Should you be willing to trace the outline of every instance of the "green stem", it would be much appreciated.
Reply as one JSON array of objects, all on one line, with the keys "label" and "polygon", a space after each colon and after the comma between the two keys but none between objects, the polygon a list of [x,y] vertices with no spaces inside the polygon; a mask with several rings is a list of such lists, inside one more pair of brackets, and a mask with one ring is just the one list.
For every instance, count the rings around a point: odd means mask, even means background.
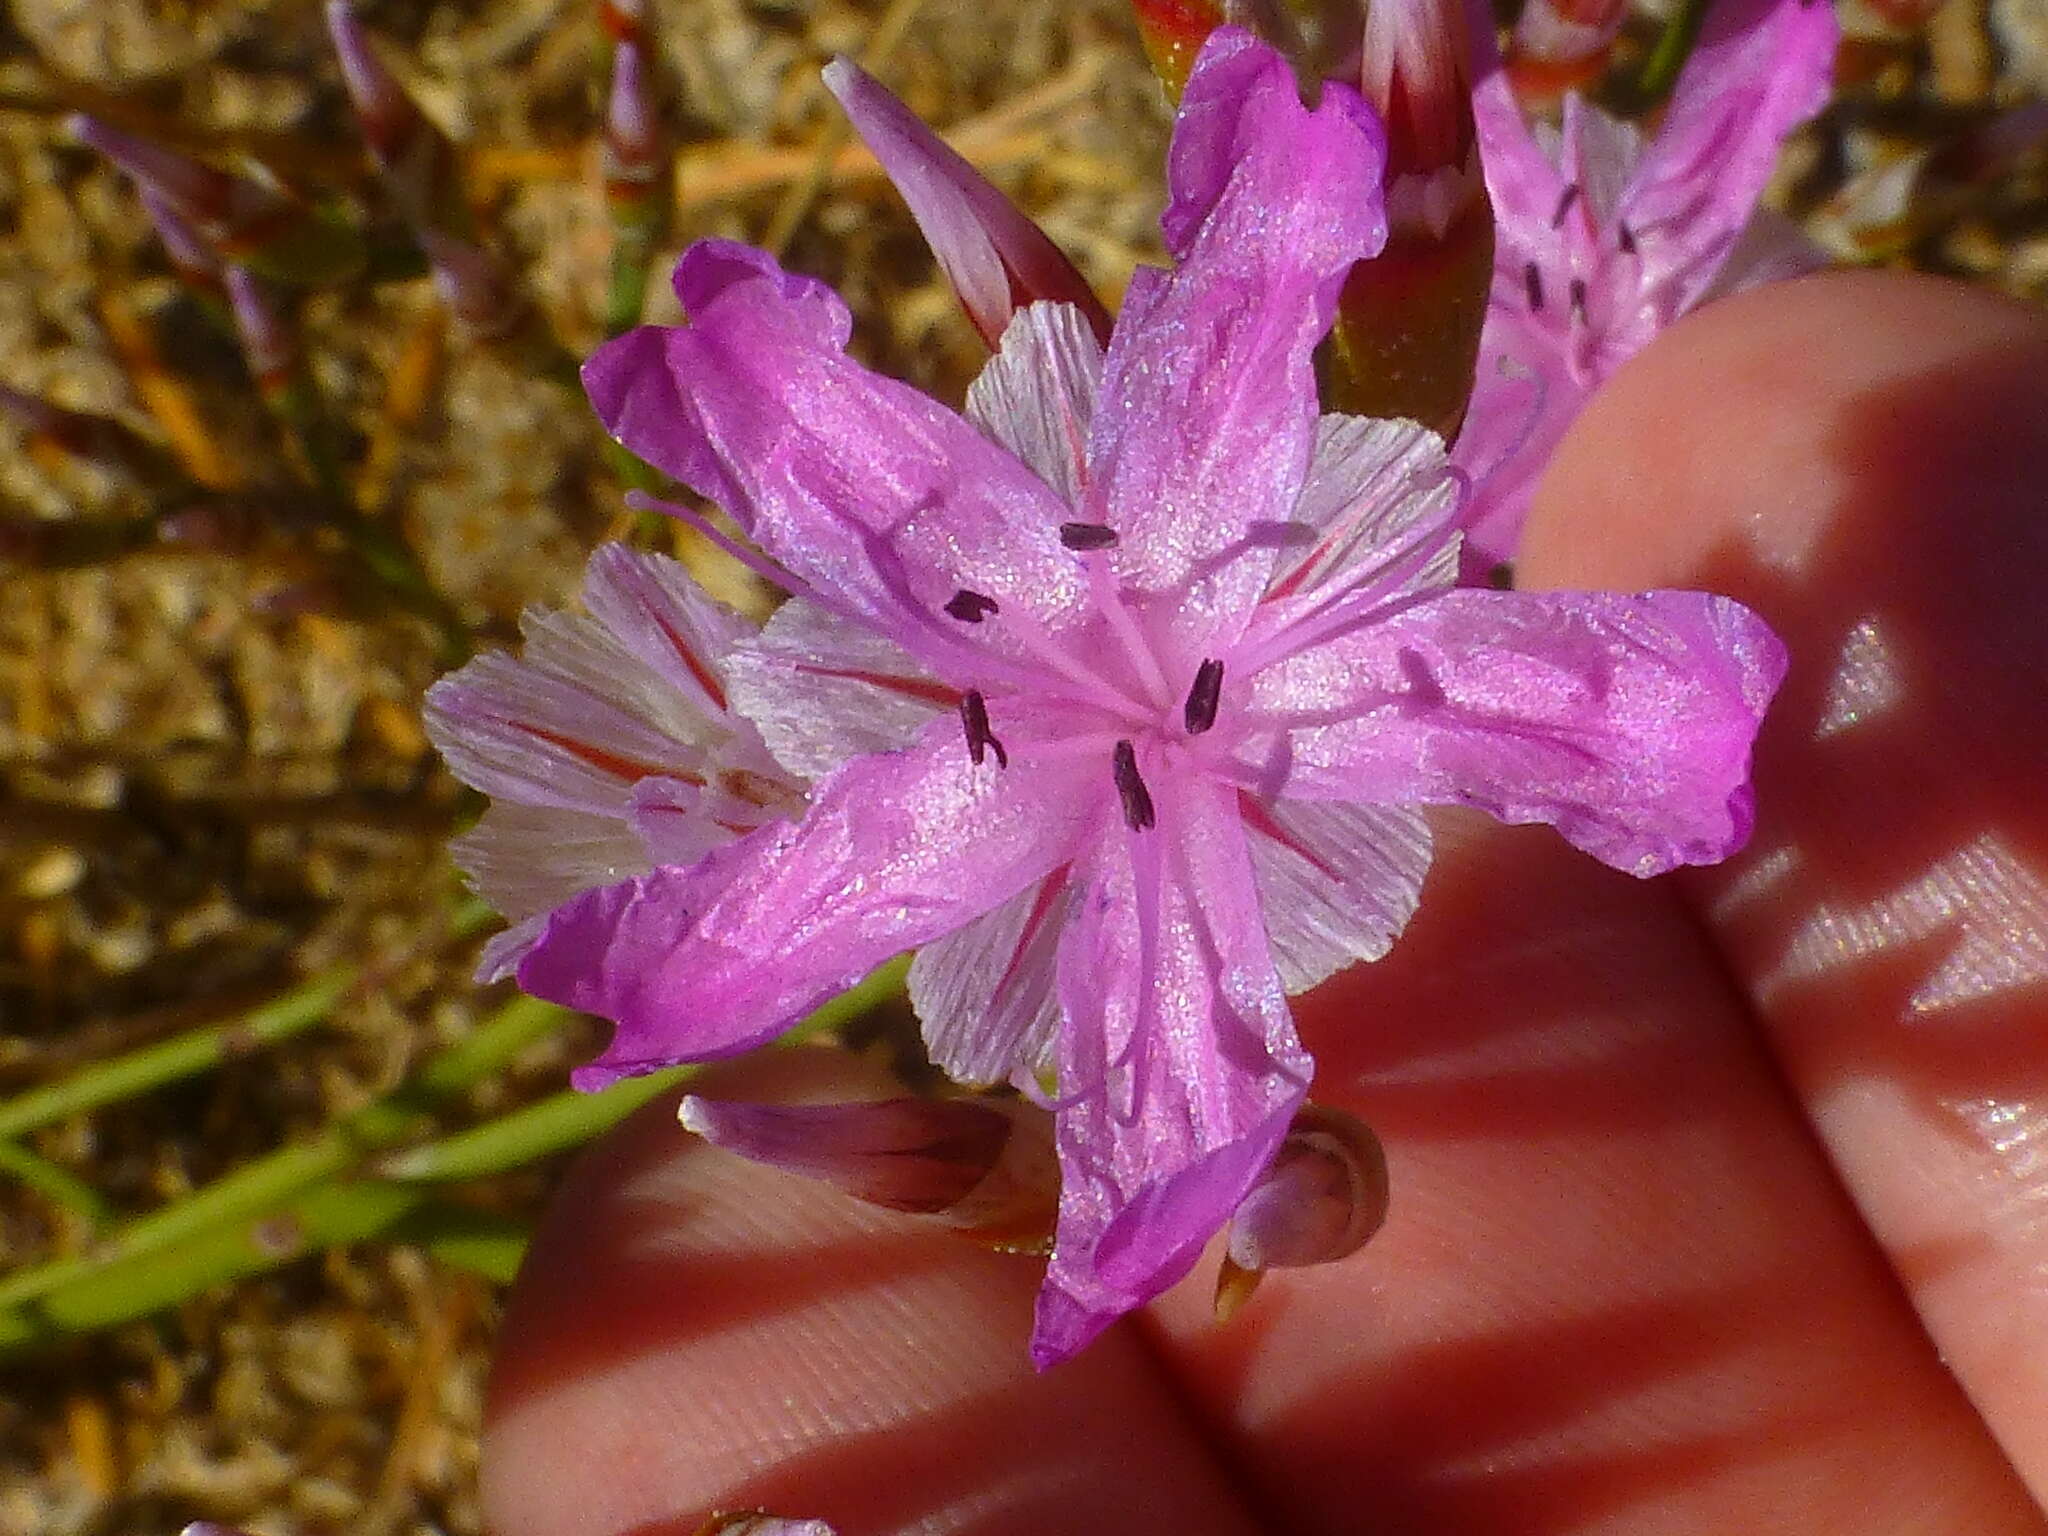
[{"label": "green stem", "polygon": [[1707,11],[1708,0],[1680,0],[1671,12],[1639,75],[1636,88],[1639,100],[1645,108],[1661,101],[1670,91],[1680,71],[1694,49]]},{"label": "green stem", "polygon": [[0,1140],[0,1171],[10,1175],[80,1217],[96,1232],[118,1219],[118,1212],[98,1191],[72,1173],[15,1142]]},{"label": "green stem", "polygon": [[[55,1082],[0,1103],[0,1140],[14,1139],[41,1126],[140,1095],[165,1084],[211,1070],[231,1058],[293,1037],[325,1019],[362,974],[357,967],[331,969],[250,1010],[81,1070]],[[481,932],[496,919],[487,904],[465,898],[450,916],[449,938],[460,941]]]},{"label": "green stem", "polygon": [[697,1069],[681,1067],[619,1082],[596,1094],[564,1091],[441,1140],[399,1152],[378,1162],[373,1169],[380,1177],[401,1182],[444,1182],[494,1175],[524,1165],[540,1157],[590,1141],[672,1085],[688,1079]]},{"label": "green stem", "polygon": [[554,1005],[519,996],[463,1041],[437,1054],[412,1078],[304,1143],[283,1148],[231,1172],[163,1208],[126,1224],[89,1254],[51,1261],[0,1280],[0,1307],[12,1306],[87,1282],[97,1271],[166,1249],[212,1228],[245,1221],[321,1183],[338,1178],[371,1155],[416,1132],[434,1107],[494,1073],[534,1041],[560,1027],[571,1015]]},{"label": "green stem", "polygon": [[204,1026],[160,1043],[91,1066],[0,1104],[0,1138],[13,1138],[38,1127],[143,1093],[159,1086],[212,1069],[233,1056],[293,1037],[325,1019],[356,979],[357,970],[348,967],[323,973],[270,1001],[221,1023]]},{"label": "green stem", "polygon": [[0,1354],[11,1353],[63,1335],[89,1332],[145,1316],[213,1286],[280,1267],[307,1253],[380,1235],[428,1203],[425,1192],[384,1184],[343,1184],[313,1190],[255,1220],[205,1230],[166,1248],[109,1261],[31,1305],[0,1308]]},{"label": "green stem", "polygon": [[531,1228],[511,1217],[480,1211],[449,1202],[431,1202],[415,1209],[390,1234],[392,1240],[418,1244],[440,1261],[474,1272],[499,1285],[509,1284],[516,1275],[531,1237]]},{"label": "green stem", "polygon": [[[373,1168],[379,1177],[404,1182],[447,1182],[496,1174],[525,1165],[541,1157],[591,1140],[667,1089],[694,1076],[699,1068],[682,1067],[619,1082],[596,1094],[565,1091],[437,1141],[399,1151],[378,1161]],[[908,962],[900,958],[881,967],[846,993],[824,1005],[781,1039],[795,1044],[840,1026],[900,992]]]}]

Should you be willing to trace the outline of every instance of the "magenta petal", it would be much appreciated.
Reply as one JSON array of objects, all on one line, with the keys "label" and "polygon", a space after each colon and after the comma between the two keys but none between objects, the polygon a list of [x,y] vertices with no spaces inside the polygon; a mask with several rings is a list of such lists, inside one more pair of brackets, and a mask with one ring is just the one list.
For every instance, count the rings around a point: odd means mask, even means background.
[{"label": "magenta petal", "polygon": [[1245,839],[1232,792],[1192,776],[1160,787],[1155,828],[1108,839],[1081,873],[1058,964],[1064,1017],[1059,1044],[1061,1108],[1056,1121],[1063,1187],[1055,1250],[1040,1301],[1032,1358],[1042,1368],[1068,1357],[1113,1318],[1149,1300],[1187,1272],[1270,1159],[1305,1093],[1312,1064],[1295,1035],[1268,949]]},{"label": "magenta petal", "polygon": [[1637,233],[1646,265],[1646,281],[1673,285],[1673,314],[1689,309],[1706,292],[1748,222],[1773,168],[1783,139],[1824,105],[1831,86],[1832,63],[1839,33],[1832,6],[1821,0],[1719,0],[1709,15],[1698,44],[1681,74],[1662,125],[1643,155],[1619,203],[1618,214]]},{"label": "magenta petal", "polygon": [[971,763],[955,722],[945,721],[918,748],[857,759],[818,785],[804,822],[766,825],[689,866],[659,868],[643,877],[590,892],[558,910],[517,973],[524,990],[614,1020],[618,1030],[604,1055],[576,1075],[583,1088],[678,1062],[733,1054],[769,1039],[897,953],[934,940],[1001,902],[1070,857],[1082,825],[1067,808],[1075,799],[1069,777],[1053,767],[1024,772]]},{"label": "magenta petal", "polygon": [[818,279],[783,269],[772,254],[753,246],[723,239],[704,239],[685,249],[672,274],[672,285],[685,315],[693,318],[731,293],[741,296],[744,302],[775,312],[779,321],[818,348],[842,350],[851,336],[851,317],[843,302],[829,285]]},{"label": "magenta petal", "polygon": [[1254,683],[1253,707],[1295,727],[1266,746],[1263,767],[1284,780],[1284,793],[1322,799],[1472,805],[1510,823],[1546,822],[1602,861],[1641,876],[1724,858],[1745,842],[1751,826],[1750,751],[1762,714],[1785,671],[1784,647],[1760,618],[1732,600],[1688,591],[1637,595],[1460,591],[1439,596],[1268,668]]},{"label": "magenta petal", "polygon": [[912,388],[869,371],[842,353],[844,310],[828,311],[802,282],[786,282],[760,252],[706,242],[685,253],[677,275],[692,321],[680,328],[642,327],[600,349],[583,370],[591,400],[610,431],[632,451],[724,506],[764,551],[826,598],[938,667],[1004,642],[998,633],[967,637],[942,609],[966,588],[1022,610],[1055,630],[1076,618],[1086,587],[1072,554],[1060,545],[1056,528],[1072,513],[1035,474],[951,412]]},{"label": "magenta petal", "polygon": [[1558,363],[1553,344],[1520,312],[1518,299],[1505,306],[1497,297],[1485,322],[1478,374],[1467,421],[1453,452],[1454,463],[1469,476],[1471,491],[1464,510],[1463,571],[1468,584],[1485,585],[1490,571],[1516,554],[1537,484],[1553,452],[1585,402],[1589,389]]},{"label": "magenta petal", "polygon": [[1378,180],[1385,156],[1380,128],[1355,92],[1340,84],[1326,84],[1317,110],[1305,109],[1286,61],[1233,29],[1219,29],[1195,65],[1177,122],[1167,234],[1182,260],[1176,271],[1133,285],[1106,360],[1091,442],[1086,520],[1107,524],[1120,535],[1115,564],[1127,587],[1172,594],[1184,649],[1194,650],[1236,627],[1263,587],[1272,550],[1246,549],[1249,524],[1293,503],[1308,466],[1317,408],[1311,353],[1330,325],[1337,289],[1353,263],[1378,251],[1386,234]]},{"label": "magenta petal", "polygon": [[827,66],[823,77],[856,129],[898,189],[969,316],[990,347],[997,347],[1015,311],[1035,301],[1050,300],[1078,306],[1099,340],[1109,339],[1110,315],[1079,272],[1053,242],[986,179],[887,90],[851,61],[840,57]]}]

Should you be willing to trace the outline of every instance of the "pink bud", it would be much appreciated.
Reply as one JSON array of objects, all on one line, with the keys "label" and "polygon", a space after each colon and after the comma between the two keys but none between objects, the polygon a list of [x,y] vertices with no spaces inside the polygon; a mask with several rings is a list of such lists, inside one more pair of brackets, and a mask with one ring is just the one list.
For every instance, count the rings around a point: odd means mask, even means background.
[{"label": "pink bud", "polygon": [[1228,1227],[1228,1252],[1218,1287],[1218,1312],[1226,1316],[1249,1295],[1259,1276],[1268,1269],[1312,1266],[1340,1260],[1359,1250],[1383,1225],[1389,1206],[1389,1181],[1384,1149],[1366,1123],[1344,1112],[1309,1103],[1297,1115],[1267,1171],[1241,1201]]},{"label": "pink bud", "polygon": [[855,129],[903,197],[969,317],[990,347],[997,346],[1014,312],[1035,301],[1060,301],[1078,306],[1105,345],[1111,329],[1108,313],[1076,268],[1043,231],[883,86],[852,62],[841,57],[826,67],[823,77]]},{"label": "pink bud", "polygon": [[1527,0],[1513,32],[1510,54],[1515,63],[1525,60],[1555,67],[1601,60],[1618,35],[1627,14],[1626,0]]},{"label": "pink bud", "polygon": [[293,327],[262,280],[238,265],[226,268],[226,284],[232,315],[250,373],[265,390],[283,386],[298,363],[298,349]]},{"label": "pink bud", "polygon": [[1040,1251],[1049,1240],[1060,1191],[1049,1116],[1029,1104],[985,1098],[927,1099],[908,1098],[819,1105],[775,1105],[706,1100],[694,1096],[683,1099],[678,1115],[685,1128],[748,1160],[823,1182],[868,1204],[924,1216],[995,1246]]},{"label": "pink bud", "polygon": [[516,331],[528,318],[527,302],[499,261],[481,246],[427,228],[419,231],[420,245],[428,260],[436,287],[448,309],[475,333],[487,339],[501,339]]},{"label": "pink bud", "polygon": [[614,52],[610,93],[606,112],[604,141],[607,181],[642,179],[656,170],[659,158],[658,126],[647,80],[647,71],[640,45],[623,40]]}]

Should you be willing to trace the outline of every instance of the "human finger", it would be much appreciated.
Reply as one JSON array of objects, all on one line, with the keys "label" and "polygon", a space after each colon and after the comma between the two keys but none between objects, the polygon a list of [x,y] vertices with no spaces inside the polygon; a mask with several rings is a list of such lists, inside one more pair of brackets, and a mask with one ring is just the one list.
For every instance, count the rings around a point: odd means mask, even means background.
[{"label": "human finger", "polygon": [[[828,1520],[847,1536],[914,1530],[1033,1536],[1049,1531],[1175,1531],[1197,1536],[1247,1536],[1258,1529],[1130,1329],[1113,1330],[1076,1362],[1044,1377],[1030,1371],[1026,1348],[1039,1265],[850,1201],[823,1186],[736,1159],[683,1133],[670,1095],[658,1101],[585,1156],[566,1181],[533,1245],[502,1328],[487,1413],[482,1482],[487,1525],[506,1536],[690,1536],[712,1510],[754,1508]],[[794,1049],[709,1074],[694,1088],[711,1096],[768,1099],[885,1097],[892,1087],[880,1073],[831,1052]]]},{"label": "human finger", "polygon": [[2048,1495],[2048,1003],[2048,399],[2048,322],[2031,307],[1932,280],[1866,274],[1813,279],[1714,305],[1653,344],[1591,407],[1545,483],[1521,568],[1527,580],[1551,585],[1704,585],[1758,607],[1788,640],[1793,670],[1759,744],[1760,817],[1749,853],[1687,886],[1766,1027],[1785,1072],[1940,1348],[2039,1500]]}]

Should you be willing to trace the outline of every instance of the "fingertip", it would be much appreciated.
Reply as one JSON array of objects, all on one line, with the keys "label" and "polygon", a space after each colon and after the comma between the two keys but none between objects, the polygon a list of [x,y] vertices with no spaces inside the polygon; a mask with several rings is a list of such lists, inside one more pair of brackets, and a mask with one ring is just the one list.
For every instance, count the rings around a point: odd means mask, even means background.
[{"label": "fingertip", "polygon": [[[992,1536],[1049,1530],[1171,1529],[1197,1536],[1240,1536],[1250,1528],[1130,1331],[1116,1328],[1078,1359],[1038,1376],[1026,1350],[1041,1267],[699,1143],[676,1123],[679,1091],[662,1096],[587,1153],[571,1172],[541,1228],[507,1311],[488,1400],[481,1481],[486,1525],[503,1536],[659,1536],[693,1532],[712,1509],[753,1508],[826,1520],[843,1532],[939,1529]],[[886,1073],[833,1050],[791,1048],[728,1064],[691,1080],[690,1092],[720,1098],[823,1102],[900,1094]]]},{"label": "fingertip", "polygon": [[1527,586],[1625,588],[1693,583],[1699,572],[1747,561],[1769,570],[1824,582],[1841,563],[1842,544],[1899,517],[1903,500],[1942,502],[1986,481],[2041,485],[2042,366],[2048,357],[2048,322],[2033,308],[1981,289],[1919,276],[1865,272],[1828,274],[1764,287],[1708,306],[1673,325],[1596,394],[1561,445],[1538,490],[1517,570]]}]

